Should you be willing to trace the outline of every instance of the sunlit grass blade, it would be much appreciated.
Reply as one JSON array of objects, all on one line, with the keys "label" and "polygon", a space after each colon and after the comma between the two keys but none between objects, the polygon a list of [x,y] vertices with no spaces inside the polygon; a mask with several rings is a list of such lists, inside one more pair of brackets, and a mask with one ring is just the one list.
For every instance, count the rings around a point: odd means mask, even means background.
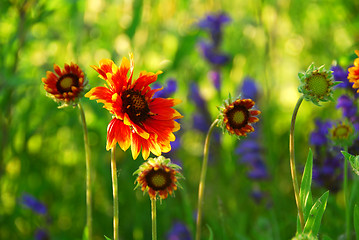
[{"label": "sunlit grass blade", "polygon": [[329,191],[326,191],[316,202],[311,209],[307,220],[303,230],[303,233],[310,235],[315,236],[318,234],[321,223],[322,217],[324,213],[326,207],[329,194]]}]

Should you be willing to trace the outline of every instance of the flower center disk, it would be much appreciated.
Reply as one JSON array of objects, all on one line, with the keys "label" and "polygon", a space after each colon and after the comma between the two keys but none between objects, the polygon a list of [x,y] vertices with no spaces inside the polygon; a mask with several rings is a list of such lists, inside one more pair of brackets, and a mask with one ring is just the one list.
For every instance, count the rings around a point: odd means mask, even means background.
[{"label": "flower center disk", "polygon": [[60,93],[71,92],[72,92],[72,87],[79,87],[79,79],[77,75],[73,74],[69,73],[71,74],[66,74],[60,77],[56,85],[57,89]]},{"label": "flower center disk", "polygon": [[170,172],[166,172],[165,170],[161,169],[156,170],[152,169],[146,176],[146,181],[148,186],[156,191],[160,190],[164,190],[171,185],[171,177]]},{"label": "flower center disk", "polygon": [[350,132],[350,128],[346,126],[340,126],[336,128],[335,129],[333,135],[334,137],[341,138],[347,138]]},{"label": "flower center disk", "polygon": [[227,113],[228,122],[233,129],[239,129],[247,125],[249,116],[249,112],[245,107],[241,106],[235,105],[233,109],[229,110]]},{"label": "flower center disk", "polygon": [[131,89],[126,91],[122,94],[121,100],[122,98],[124,112],[126,112],[130,118],[134,123],[140,123],[144,121],[149,117],[148,114],[150,111],[148,104],[144,96],[138,91],[136,91]]},{"label": "flower center disk", "polygon": [[323,96],[327,95],[329,85],[326,77],[319,73],[314,73],[308,80],[308,89],[311,90],[314,95],[319,96]]}]

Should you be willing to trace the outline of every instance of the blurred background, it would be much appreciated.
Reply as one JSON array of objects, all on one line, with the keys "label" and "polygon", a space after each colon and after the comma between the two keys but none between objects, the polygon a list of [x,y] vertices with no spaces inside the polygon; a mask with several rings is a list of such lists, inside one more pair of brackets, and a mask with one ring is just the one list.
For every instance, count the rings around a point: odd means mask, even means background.
[{"label": "blurred background", "polygon": [[[304,72],[313,61],[316,66],[325,65],[327,69],[337,65],[342,66],[345,80],[346,68],[352,64],[359,41],[359,2],[354,0],[276,0],[231,1],[119,0],[52,0],[1,0],[0,6],[0,239],[81,239],[86,220],[85,189],[85,158],[82,127],[78,108],[57,109],[58,104],[46,97],[41,78],[46,76],[46,71],[53,71],[53,64],[77,63],[86,74],[91,88],[104,83],[89,65],[97,65],[102,58],[109,58],[119,65],[122,58],[133,51],[136,77],[143,70],[155,72],[163,70],[156,83],[164,87],[163,94],[183,100],[177,109],[184,116],[171,152],[165,155],[182,166],[185,179],[181,181],[183,188],[157,206],[159,239],[190,239],[194,236],[197,195],[204,139],[209,126],[218,114],[217,108],[229,94],[236,96],[240,93],[255,100],[257,108],[261,110],[260,122],[255,125],[256,131],[241,141],[218,130],[213,136],[205,195],[203,237],[207,240],[212,231],[214,239],[288,239],[294,236],[296,227],[296,209],[289,168],[289,155],[288,144],[291,115],[298,98],[298,72]],[[82,101],[87,119],[94,176],[93,183],[94,239],[104,239],[104,235],[112,238],[112,194],[110,168],[110,153],[106,151],[106,128],[112,116],[100,104],[83,97]],[[120,214],[120,239],[151,239],[150,199],[138,189],[134,190],[134,172],[143,161],[141,156],[134,162],[129,151],[118,150]],[[324,103],[321,108],[305,101],[299,111],[296,128],[296,152],[298,171],[302,171],[310,147],[314,148],[317,168],[327,158],[325,154],[319,159],[319,153],[331,148],[315,142],[313,134],[322,134],[315,119],[335,121],[347,117],[337,106],[337,102]],[[330,194],[320,233],[339,240],[344,231],[344,207],[341,183],[341,163],[335,162],[321,181],[322,168],[312,174],[320,180],[313,187],[313,199],[318,198],[329,188]],[[344,93],[354,99],[354,92],[344,88],[336,88],[335,100]],[[353,204],[359,200],[356,192],[351,195]],[[356,176],[351,176],[350,187],[357,181]]]}]

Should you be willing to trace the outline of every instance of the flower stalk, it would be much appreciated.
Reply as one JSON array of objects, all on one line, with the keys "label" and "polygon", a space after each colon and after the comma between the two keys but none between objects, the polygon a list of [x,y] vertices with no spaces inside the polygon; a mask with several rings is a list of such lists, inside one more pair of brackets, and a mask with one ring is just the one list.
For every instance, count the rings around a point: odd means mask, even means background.
[{"label": "flower stalk", "polygon": [[116,160],[115,147],[117,146],[114,146],[111,151],[111,173],[112,177],[113,197],[113,239],[115,240],[119,240],[119,214],[118,195],[118,182],[117,173]]},{"label": "flower stalk", "polygon": [[156,198],[151,198],[151,211],[152,227],[152,240],[157,240],[157,224],[156,220],[157,222],[156,211]]},{"label": "flower stalk", "polygon": [[304,216],[303,211],[299,197],[299,187],[297,178],[295,161],[294,142],[294,134],[296,117],[300,106],[304,98],[303,94],[298,100],[293,112],[291,123],[290,132],[289,146],[290,154],[290,164],[292,180],[294,191],[296,203],[297,206],[300,223],[302,230],[304,227]]},{"label": "flower stalk", "polygon": [[92,240],[92,186],[91,181],[92,183],[91,165],[90,150],[88,137],[88,133],[85,115],[83,108],[80,102],[78,104],[79,111],[80,109],[80,114],[83,127],[84,137],[85,152],[86,166],[86,209],[87,217],[86,222],[87,228],[88,240]]},{"label": "flower stalk", "polygon": [[[344,173],[343,188],[344,192],[345,210],[345,238],[348,240],[350,240],[350,206],[349,201],[348,182],[348,162],[347,158],[344,158]],[[344,146],[344,151],[347,152],[348,152],[348,147],[346,146]]]},{"label": "flower stalk", "polygon": [[217,118],[211,125],[208,131],[205,141],[204,147],[203,160],[200,178],[199,188],[198,195],[198,208],[196,226],[196,240],[200,240],[201,236],[201,232],[202,212],[203,198],[205,185],[205,181],[207,169],[208,162],[209,148],[210,138],[214,128],[219,120]]}]

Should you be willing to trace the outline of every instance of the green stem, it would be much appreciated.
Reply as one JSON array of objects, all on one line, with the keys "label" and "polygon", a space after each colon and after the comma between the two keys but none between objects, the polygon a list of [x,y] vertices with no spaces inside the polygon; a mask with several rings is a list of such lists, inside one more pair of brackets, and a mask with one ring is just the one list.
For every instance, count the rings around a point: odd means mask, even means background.
[{"label": "green stem", "polygon": [[80,111],[81,119],[83,127],[84,137],[85,150],[86,166],[86,196],[87,216],[87,226],[88,240],[92,240],[92,194],[91,181],[92,183],[91,169],[90,150],[88,136],[88,132],[85,115],[83,108],[80,102],[79,101],[78,106],[78,107]]},{"label": "green stem", "polygon": [[153,200],[151,197],[151,211],[152,227],[152,240],[157,240],[157,228],[156,217],[157,219],[156,214],[156,201],[155,197]]},{"label": "green stem", "polygon": [[207,169],[208,161],[209,147],[210,137],[212,132],[218,121],[218,119],[216,119],[211,125],[208,131],[205,141],[204,147],[204,151],[202,167],[200,179],[198,197],[198,210],[197,214],[196,231],[196,240],[200,240],[201,234],[201,230],[202,212],[203,198],[205,185],[205,181]]},{"label": "green stem", "polygon": [[295,159],[294,146],[294,133],[296,117],[300,106],[303,100],[303,96],[301,96],[298,100],[294,110],[293,113],[291,122],[290,133],[290,142],[289,146],[290,154],[290,164],[292,180],[294,191],[297,208],[301,227],[302,230],[304,227],[304,216],[299,195],[299,189],[296,171]]},{"label": "green stem", "polygon": [[[345,226],[346,238],[348,240],[350,240],[350,210],[349,201],[348,182],[348,162],[346,158],[344,158],[344,175],[343,188],[344,192],[345,210],[345,218],[346,228]],[[346,145],[344,148],[345,153],[346,152],[348,152],[348,148]]]},{"label": "green stem", "polygon": [[113,217],[113,227],[114,235],[113,233],[114,240],[119,240],[119,214],[118,195],[118,187],[117,170],[116,163],[115,150],[116,146],[114,146],[111,151],[111,173],[112,177],[113,193],[113,212],[114,210]]}]

